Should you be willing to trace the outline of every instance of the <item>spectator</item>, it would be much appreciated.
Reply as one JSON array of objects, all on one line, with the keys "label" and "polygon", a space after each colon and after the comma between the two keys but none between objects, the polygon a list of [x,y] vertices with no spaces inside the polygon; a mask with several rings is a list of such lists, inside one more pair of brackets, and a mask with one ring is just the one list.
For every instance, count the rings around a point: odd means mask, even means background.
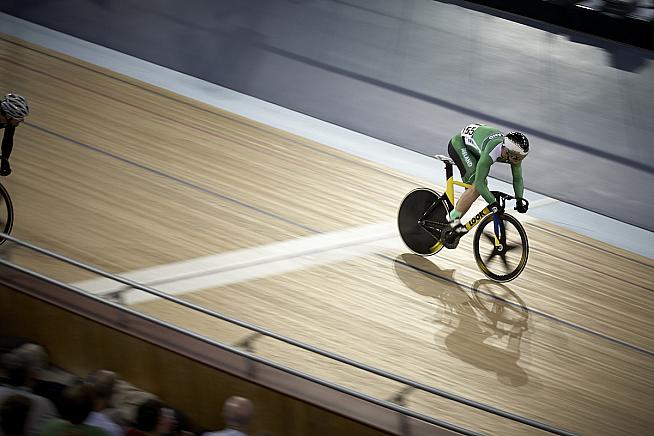
[{"label": "spectator", "polygon": [[41,436],[67,436],[71,435],[80,436],[109,436],[104,430],[98,427],[88,425],[84,423],[93,409],[93,398],[91,390],[88,386],[82,383],[78,383],[65,389],[62,396],[62,419],[55,419],[51,420],[46,424],[41,432]]},{"label": "spectator", "polygon": [[110,419],[122,427],[127,428],[134,424],[134,418],[137,414],[138,407],[146,401],[150,399],[155,399],[156,395],[143,391],[121,379],[117,378],[115,382],[110,408],[104,410],[103,414],[107,415]]},{"label": "spectator", "polygon": [[57,372],[50,369],[48,354],[42,346],[34,343],[26,342],[12,352],[14,352],[24,357],[29,363],[33,380],[31,387],[33,393],[49,399],[55,406],[60,414],[61,412],[61,401],[63,390],[73,381],[69,375],[57,374]]},{"label": "spectator", "polygon": [[5,436],[27,436],[27,419],[31,406],[31,401],[27,396],[19,394],[8,396],[0,406],[0,432]]},{"label": "spectator", "polygon": [[88,425],[95,426],[104,429],[109,436],[121,436],[125,433],[122,428],[112,420],[103,412],[109,407],[113,393],[114,388],[116,381],[116,375],[113,371],[100,370],[89,376],[86,382],[92,392],[93,398],[93,409],[84,423]]},{"label": "spectator", "polygon": [[31,406],[27,416],[27,421],[26,428],[28,434],[35,436],[39,434],[45,422],[58,416],[56,409],[51,401],[41,396],[35,394],[30,390],[33,383],[33,375],[32,368],[28,360],[20,353],[12,352],[4,355],[2,363],[6,371],[7,384],[0,387],[0,402],[13,395],[19,394],[25,396],[30,400]]},{"label": "spectator", "polygon": [[254,408],[252,402],[247,398],[236,396],[231,396],[225,402],[223,408],[223,416],[226,424],[226,428],[220,431],[214,432],[204,433],[203,436],[247,436],[246,432],[254,416]]},{"label": "spectator", "polygon": [[150,399],[138,406],[135,425],[127,431],[126,436],[163,436],[172,434],[176,424],[174,413],[171,409],[165,407],[164,403],[157,399]]}]

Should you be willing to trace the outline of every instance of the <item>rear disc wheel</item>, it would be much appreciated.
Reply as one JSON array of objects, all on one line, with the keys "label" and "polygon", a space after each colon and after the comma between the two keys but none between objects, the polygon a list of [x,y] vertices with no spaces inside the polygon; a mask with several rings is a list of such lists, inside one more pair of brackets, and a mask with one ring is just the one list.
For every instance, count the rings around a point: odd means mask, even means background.
[{"label": "rear disc wheel", "polygon": [[[446,224],[446,216],[448,212],[448,203],[438,192],[424,188],[419,188],[410,192],[403,200],[398,213],[398,228],[403,241],[408,248],[415,253],[422,255],[431,255],[440,251],[443,247],[440,238],[441,227]],[[429,221],[429,230],[426,229],[424,224],[419,223],[422,219]],[[432,208],[429,214],[425,216],[425,212]]]}]

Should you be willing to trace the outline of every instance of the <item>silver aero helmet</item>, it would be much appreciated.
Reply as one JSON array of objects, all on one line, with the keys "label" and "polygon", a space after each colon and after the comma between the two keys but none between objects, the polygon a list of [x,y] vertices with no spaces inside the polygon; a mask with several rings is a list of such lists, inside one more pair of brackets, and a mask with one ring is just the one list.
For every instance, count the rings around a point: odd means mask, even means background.
[{"label": "silver aero helmet", "polygon": [[507,148],[509,152],[523,157],[527,155],[529,151],[529,142],[526,136],[519,132],[508,132],[504,137],[503,145]]},{"label": "silver aero helmet", "polygon": [[9,117],[17,120],[22,121],[29,113],[29,108],[26,100],[24,97],[11,93],[9,93],[0,100],[0,108],[4,114]]}]

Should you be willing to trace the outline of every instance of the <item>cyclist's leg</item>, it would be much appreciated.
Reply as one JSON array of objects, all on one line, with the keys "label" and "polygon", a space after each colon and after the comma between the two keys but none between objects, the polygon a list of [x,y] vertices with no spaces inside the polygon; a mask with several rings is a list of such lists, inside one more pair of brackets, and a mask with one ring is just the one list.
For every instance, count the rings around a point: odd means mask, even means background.
[{"label": "cyclist's leg", "polygon": [[479,197],[479,193],[474,186],[467,189],[460,197],[456,204],[455,209],[461,216],[465,215],[470,208],[474,201]]},{"label": "cyclist's leg", "polygon": [[477,160],[467,149],[459,134],[451,139],[448,145],[448,154],[454,161],[460,173],[462,181],[466,183],[473,183],[477,161]]},{"label": "cyclist's leg", "polygon": [[[448,143],[448,153],[455,162],[461,174],[462,180],[466,183],[472,184],[474,180],[477,161],[475,157],[469,152],[460,136],[456,136]],[[460,226],[459,218],[467,212],[479,195],[474,186],[465,191],[456,203],[455,208],[450,214],[450,218],[454,226]]]}]

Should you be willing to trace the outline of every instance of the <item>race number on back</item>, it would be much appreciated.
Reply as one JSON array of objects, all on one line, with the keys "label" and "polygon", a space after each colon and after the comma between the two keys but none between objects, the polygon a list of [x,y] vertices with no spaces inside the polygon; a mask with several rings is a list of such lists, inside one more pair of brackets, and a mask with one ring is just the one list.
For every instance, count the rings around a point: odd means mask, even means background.
[{"label": "race number on back", "polygon": [[483,124],[471,124],[462,129],[461,134],[465,144],[472,147],[481,152],[480,148],[475,141],[473,137],[474,133],[478,127],[479,127]]}]

